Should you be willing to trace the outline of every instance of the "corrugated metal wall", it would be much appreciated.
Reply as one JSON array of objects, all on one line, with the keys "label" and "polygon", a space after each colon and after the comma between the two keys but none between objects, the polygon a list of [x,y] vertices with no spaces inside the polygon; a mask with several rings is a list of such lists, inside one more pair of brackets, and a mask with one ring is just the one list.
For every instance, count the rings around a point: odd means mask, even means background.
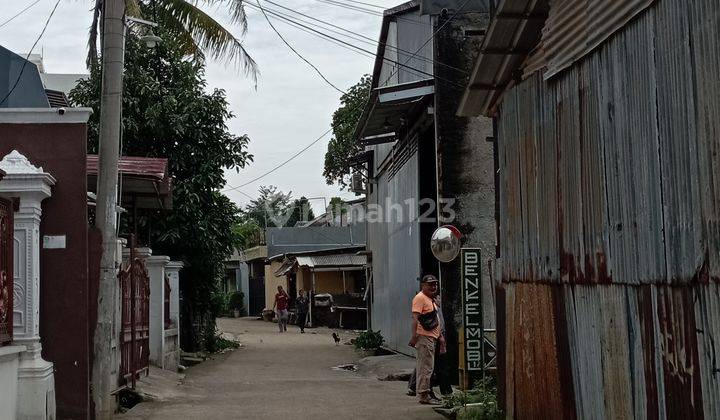
[{"label": "corrugated metal wall", "polygon": [[544,77],[549,78],[566,68],[600,45],[656,0],[631,0],[613,1],[591,0],[551,0],[549,14],[543,33],[543,46],[547,59],[548,69]]},{"label": "corrugated metal wall", "polygon": [[503,287],[498,304],[501,349],[502,395],[508,417],[598,418],[720,418],[720,172],[720,18],[715,0],[685,2],[659,1],[587,57],[548,82],[538,73],[506,93],[497,118],[500,167],[500,239]]},{"label": "corrugated metal wall", "polygon": [[[373,284],[372,329],[381,331],[386,341],[386,346],[397,351],[408,354],[412,351],[407,345],[411,331],[411,302],[419,287],[418,278],[420,274],[420,235],[417,208],[411,218],[408,217],[408,203],[416,203],[418,195],[418,154],[414,152],[390,179],[388,170],[381,175],[376,185],[377,189],[370,197],[369,203],[379,204],[382,208],[382,221],[373,221],[373,216],[369,210],[367,227],[368,237],[368,249],[372,251]],[[390,212],[391,207],[402,208],[400,213]]]}]

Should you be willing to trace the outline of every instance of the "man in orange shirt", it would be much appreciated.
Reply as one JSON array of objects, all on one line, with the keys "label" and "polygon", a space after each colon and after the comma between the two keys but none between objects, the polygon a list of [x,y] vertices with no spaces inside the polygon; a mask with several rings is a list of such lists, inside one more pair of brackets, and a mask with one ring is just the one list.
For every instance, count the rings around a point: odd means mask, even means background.
[{"label": "man in orange shirt", "polygon": [[417,381],[417,392],[420,404],[439,404],[442,403],[431,395],[431,377],[433,370],[436,345],[441,345],[441,352],[445,346],[444,338],[441,337],[438,313],[434,300],[438,286],[438,280],[432,275],[425,275],[421,281],[421,290],[414,298],[412,302],[412,335],[409,345],[415,348],[417,353],[416,363]]}]

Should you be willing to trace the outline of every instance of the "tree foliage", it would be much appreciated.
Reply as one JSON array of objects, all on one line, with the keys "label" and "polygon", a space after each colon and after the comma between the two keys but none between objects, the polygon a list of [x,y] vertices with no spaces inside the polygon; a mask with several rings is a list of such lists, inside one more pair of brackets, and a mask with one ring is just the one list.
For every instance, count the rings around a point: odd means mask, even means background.
[{"label": "tree foliage", "polygon": [[[185,58],[185,51],[173,41],[169,33],[160,34],[164,40],[155,50],[146,49],[135,36],[129,36],[126,44],[122,125],[122,154],[129,156],[162,157],[169,160],[169,171],[173,178],[173,210],[144,213],[138,221],[138,230],[156,254],[183,260],[186,264],[183,275],[185,301],[191,303],[193,312],[204,318],[211,307],[211,297],[224,273],[224,261],[233,249],[235,237],[230,227],[238,222],[239,209],[219,190],[225,186],[224,169],[245,167],[253,158],[247,151],[248,137],[229,133],[226,123],[232,116],[223,90],[207,90],[203,64]],[[90,153],[97,153],[100,110],[101,74],[100,65],[92,66],[89,80],[81,81],[69,95],[75,105],[91,107],[93,111],[88,126],[88,149]],[[126,221],[121,232],[127,234],[131,228],[124,217]],[[211,325],[215,321],[207,317]]]},{"label": "tree foliage", "polygon": [[348,92],[340,97],[341,105],[334,113],[332,122],[333,136],[329,142],[325,158],[323,174],[328,184],[336,183],[344,188],[350,184],[349,176],[349,158],[363,151],[353,137],[354,131],[362,115],[364,107],[368,100],[371,86],[371,75],[364,75],[359,82],[346,91]]},{"label": "tree foliage", "polygon": [[[203,61],[206,55],[216,59],[223,59],[238,65],[249,75],[255,79],[257,75],[257,65],[245,49],[240,39],[234,35],[230,29],[225,27],[201,9],[199,5],[218,5],[226,8],[231,19],[231,24],[238,25],[243,36],[248,29],[243,0],[205,0],[201,1],[179,0],[126,0],[126,14],[131,17],[147,19],[158,23],[159,27],[164,28],[172,34],[171,40],[181,52],[199,62]],[[98,37],[101,30],[103,0],[95,0],[88,44],[88,68],[97,61],[97,53]],[[148,28],[141,25],[136,31],[141,34]]]},{"label": "tree foliage", "polygon": [[245,216],[250,219],[254,220],[259,226],[266,227],[291,227],[296,225],[300,221],[305,221],[312,220],[314,216],[308,200],[305,196],[295,200],[292,199],[292,192],[285,193],[277,189],[277,186],[261,186],[259,189],[259,197],[248,204],[245,209]]}]

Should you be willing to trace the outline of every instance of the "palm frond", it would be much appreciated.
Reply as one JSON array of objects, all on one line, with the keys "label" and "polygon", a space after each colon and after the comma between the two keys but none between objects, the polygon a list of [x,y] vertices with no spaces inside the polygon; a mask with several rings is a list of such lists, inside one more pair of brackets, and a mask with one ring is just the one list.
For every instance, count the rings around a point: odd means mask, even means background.
[{"label": "palm frond", "polygon": [[[259,73],[257,64],[245,49],[241,41],[228,30],[210,16],[189,1],[183,0],[164,0],[158,2],[157,6],[162,9],[164,17],[163,22],[173,27],[171,20],[176,20],[189,33],[197,46],[207,55],[215,59],[224,60],[240,65],[244,73],[252,78],[255,83]],[[239,0],[232,1],[240,3]]]},{"label": "palm frond", "polygon": [[93,17],[88,36],[88,54],[86,58],[86,65],[88,69],[97,63],[98,57],[97,47],[98,33],[99,20],[101,12],[103,0],[95,0],[95,4],[92,9]]},{"label": "palm frond", "polygon": [[138,1],[139,0],[126,0],[126,15],[132,17],[138,18],[142,18],[142,13],[140,5]]},{"label": "palm frond", "polygon": [[207,5],[220,5],[227,8],[230,13],[231,21],[232,23],[239,24],[241,28],[243,37],[246,34],[248,25],[247,24],[247,19],[244,6],[244,0],[202,0],[203,3]]}]

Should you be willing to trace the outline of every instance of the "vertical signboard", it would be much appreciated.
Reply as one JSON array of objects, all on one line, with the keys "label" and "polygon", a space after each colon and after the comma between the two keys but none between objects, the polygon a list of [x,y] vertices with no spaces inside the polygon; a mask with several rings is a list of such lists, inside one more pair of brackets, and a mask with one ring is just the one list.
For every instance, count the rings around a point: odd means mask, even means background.
[{"label": "vertical signboard", "polygon": [[477,380],[482,378],[484,374],[484,336],[482,302],[481,265],[481,250],[477,248],[462,248],[461,255],[462,295],[464,342],[464,353],[466,382],[471,387]]}]

